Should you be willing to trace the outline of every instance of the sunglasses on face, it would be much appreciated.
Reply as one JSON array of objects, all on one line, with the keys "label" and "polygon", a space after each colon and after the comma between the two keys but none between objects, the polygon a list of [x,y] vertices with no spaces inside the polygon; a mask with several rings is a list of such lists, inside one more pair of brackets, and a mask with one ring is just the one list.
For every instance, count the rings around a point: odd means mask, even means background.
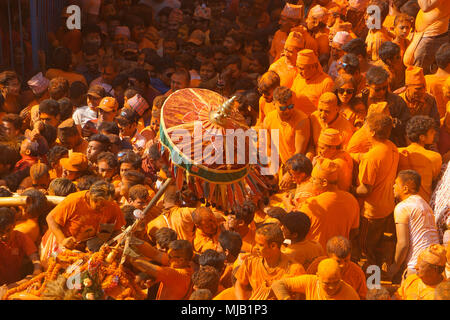
[{"label": "sunglasses on face", "polygon": [[280,111],[284,111],[283,112],[287,110],[287,109],[290,110],[294,108],[294,104],[290,104],[292,105],[285,106],[281,106],[279,107]]},{"label": "sunglasses on face", "polygon": [[342,94],[346,93],[350,95],[354,93],[354,89],[351,89],[339,88],[338,91],[339,94]]}]

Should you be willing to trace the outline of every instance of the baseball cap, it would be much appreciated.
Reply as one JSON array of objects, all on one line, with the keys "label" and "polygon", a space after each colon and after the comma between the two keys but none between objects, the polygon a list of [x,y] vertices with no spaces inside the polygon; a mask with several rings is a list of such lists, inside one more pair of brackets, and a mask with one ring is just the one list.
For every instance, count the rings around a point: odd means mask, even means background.
[{"label": "baseball cap", "polygon": [[98,107],[100,109],[106,112],[110,112],[117,111],[119,106],[117,101],[115,98],[111,97],[106,97],[102,99]]},{"label": "baseball cap", "polygon": [[88,161],[87,156],[81,153],[73,152],[71,153],[70,153],[68,158],[64,158],[60,159],[60,165],[65,169],[71,171],[80,172],[85,171],[88,167]]},{"label": "baseball cap", "polygon": [[89,96],[91,96],[95,98],[101,99],[101,98],[105,97],[106,93],[104,88],[100,85],[94,85],[90,87],[87,94]]}]

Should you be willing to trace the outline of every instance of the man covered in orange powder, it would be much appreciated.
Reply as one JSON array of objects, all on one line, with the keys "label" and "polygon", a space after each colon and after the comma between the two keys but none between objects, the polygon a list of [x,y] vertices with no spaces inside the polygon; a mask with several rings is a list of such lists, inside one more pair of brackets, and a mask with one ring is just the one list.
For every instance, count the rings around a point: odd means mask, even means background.
[{"label": "man covered in orange powder", "polygon": [[411,66],[406,69],[405,76],[405,91],[399,94],[405,102],[412,116],[421,115],[428,116],[434,119],[437,125],[439,123],[440,119],[439,113],[437,108],[436,99],[431,95],[426,92],[426,83],[422,68],[413,66]]},{"label": "man covered in orange powder", "polygon": [[314,112],[317,108],[318,102],[321,95],[326,92],[331,92],[334,86],[332,78],[323,71],[318,59],[312,50],[306,49],[299,52],[297,58],[297,64],[298,73],[291,88],[294,93],[294,105],[308,115]]},{"label": "man covered in orange powder", "polygon": [[264,300],[273,299],[271,288],[272,283],[277,280],[288,277],[304,274],[305,271],[302,265],[294,262],[281,252],[280,248],[284,240],[283,233],[280,227],[277,224],[271,223],[262,226],[256,230],[254,251],[256,255],[247,257],[243,262],[236,273],[235,294],[236,300]]},{"label": "man covered in orange powder", "polygon": [[319,262],[317,273],[316,275],[303,275],[286,279],[282,279],[273,283],[272,288],[278,300],[293,300],[295,299],[291,296],[296,293],[301,293],[305,295],[307,300],[359,300],[359,297],[356,291],[342,279],[341,270],[338,263],[333,259],[329,258]]},{"label": "man covered in orange powder", "polygon": [[342,139],[340,134],[338,130],[330,128],[327,128],[321,131],[318,142],[317,155],[313,161],[313,165],[319,158],[325,158],[331,160],[338,165],[338,185],[339,189],[349,192],[352,182],[353,161],[350,155],[346,151],[342,150]]},{"label": "man covered in orange powder", "polygon": [[227,230],[238,232],[242,240],[242,244],[241,251],[251,253],[253,247],[255,243],[255,237],[256,225],[254,219],[256,209],[256,205],[252,201],[246,200],[242,205],[238,205],[234,207],[231,214],[227,215],[225,225]]},{"label": "man covered in orange powder", "polygon": [[282,56],[271,65],[269,69],[275,71],[279,75],[280,79],[280,85],[285,87],[291,88],[298,71],[296,66],[297,56],[299,51],[305,49],[305,40],[300,32],[293,31],[289,33],[289,34],[284,45]]},{"label": "man covered in orange powder", "polygon": [[354,289],[358,294],[361,300],[365,300],[367,292],[366,277],[360,266],[350,260],[352,253],[352,249],[351,242],[346,238],[339,235],[328,240],[326,248],[327,256],[321,256],[313,261],[307,270],[307,274],[316,274],[318,265],[321,261],[327,258],[330,258],[338,262],[341,271],[342,279]]},{"label": "man covered in orange powder", "polygon": [[272,70],[270,70],[263,74],[258,81],[258,91],[261,95],[259,102],[259,114],[256,126],[261,126],[266,116],[272,111],[276,109],[273,103],[273,92],[276,88],[280,86],[280,77],[278,73]]},{"label": "man covered in orange powder", "polygon": [[375,14],[371,16],[367,11],[365,16],[366,24],[368,21],[369,30],[368,34],[366,38],[367,50],[370,61],[376,61],[380,59],[378,51],[382,43],[392,40],[392,36],[386,28],[382,25],[386,18],[389,13],[389,5],[387,1],[381,0],[371,0],[368,6],[377,6],[379,9],[380,16],[376,17],[381,20],[379,26],[373,21]]},{"label": "man covered in orange powder", "polygon": [[329,31],[326,24],[329,15],[328,10],[320,5],[315,5],[317,6],[312,7],[307,16],[306,23],[309,33],[314,37],[318,45],[318,56],[326,55],[330,53],[330,48],[328,38]]},{"label": "man covered in orange powder", "polygon": [[383,257],[379,255],[378,248],[382,242],[384,233],[394,229],[393,211],[395,204],[393,190],[394,181],[396,177],[399,158],[397,147],[388,139],[392,129],[392,119],[388,115],[380,113],[372,113],[367,117],[367,121],[370,134],[371,149],[363,156],[359,165],[359,185],[355,191],[356,196],[360,198],[362,202],[360,236],[360,244],[362,253],[366,255],[368,265],[375,264],[381,266]]},{"label": "man covered in orange powder", "polygon": [[443,273],[444,273],[446,262],[446,252],[445,247],[439,244],[434,244],[423,250],[420,254],[419,254],[416,267],[417,273],[409,276],[402,282],[400,287],[395,294],[395,297],[399,300],[434,300],[434,294],[436,286],[440,284],[444,279]]},{"label": "man covered in orange powder", "polygon": [[408,170],[408,169],[417,171],[421,177],[421,182],[420,189],[418,193],[425,201],[430,202],[433,186],[438,180],[442,164],[442,156],[437,152],[425,149],[425,146],[433,144],[436,133],[436,123],[429,116],[415,116],[408,121],[406,129],[408,138],[412,143],[406,148],[399,148],[399,161],[398,170]]},{"label": "man covered in orange powder", "polygon": [[447,102],[450,100],[443,94],[443,87],[446,81],[450,76],[450,43],[444,43],[439,49],[436,53],[435,58],[438,68],[436,72],[437,73],[426,75],[425,78],[427,88],[427,92],[431,95],[436,99],[437,106],[440,118],[444,118]]},{"label": "man covered in orange powder", "polygon": [[294,5],[287,2],[280,15],[280,19],[279,23],[281,28],[275,33],[270,50],[269,49],[269,54],[273,60],[271,60],[272,62],[277,60],[281,57],[286,39],[292,28],[297,26],[301,24],[303,13],[303,6],[299,5]]},{"label": "man covered in orange powder", "polygon": [[338,166],[332,161],[328,159],[319,159],[314,167],[311,176],[312,178],[313,190],[320,193],[319,195],[308,199],[302,206],[300,210],[308,215],[311,220],[311,230],[305,239],[311,239],[319,242],[324,248],[329,239],[334,236],[341,235],[353,240],[358,232],[360,216],[360,209],[357,201],[353,195],[345,191],[339,190],[337,185],[338,177]]},{"label": "man covered in orange powder", "polygon": [[219,233],[219,227],[217,219],[212,211],[209,207],[200,207],[192,212],[192,219],[196,227],[194,240],[193,241],[194,252],[201,253],[208,249],[218,250],[217,249],[219,245],[218,239]]},{"label": "man covered in orange powder", "polygon": [[[279,138],[279,142],[277,148],[282,163],[284,163],[296,153],[305,153],[309,141],[310,129],[310,125],[307,117],[304,112],[294,107],[294,98],[293,93],[288,87],[279,87],[274,90],[273,97],[276,110],[271,111],[264,120],[263,127],[271,132],[271,130],[278,130]],[[269,138],[274,139],[274,137]]]},{"label": "man covered in orange powder", "polygon": [[327,92],[321,95],[318,105],[318,110],[312,113],[310,116],[312,131],[312,140],[311,145],[312,149],[310,149],[311,155],[317,154],[319,137],[322,131],[327,128],[332,128],[336,130],[341,134],[342,140],[342,145],[345,147],[353,134],[355,129],[351,123],[346,119],[343,116],[339,111],[338,100],[335,94],[331,92]]}]

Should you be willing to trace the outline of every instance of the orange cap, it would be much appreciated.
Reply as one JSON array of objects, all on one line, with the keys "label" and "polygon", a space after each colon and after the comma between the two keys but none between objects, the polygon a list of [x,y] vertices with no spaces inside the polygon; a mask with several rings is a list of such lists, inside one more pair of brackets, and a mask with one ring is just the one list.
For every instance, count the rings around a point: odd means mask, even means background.
[{"label": "orange cap", "polygon": [[380,103],[371,104],[368,109],[368,115],[374,113],[384,113],[388,115],[390,115],[390,111],[388,107],[387,102],[378,102]]},{"label": "orange cap", "polygon": [[287,18],[296,19],[301,19],[303,16],[303,6],[301,5],[295,5],[288,3],[287,2],[281,13],[281,15]]},{"label": "orange cap", "polygon": [[71,153],[70,153],[68,158],[64,158],[60,159],[60,165],[65,169],[71,171],[80,172],[85,171],[88,167],[88,161],[87,156],[81,153],[73,152]]},{"label": "orange cap", "polygon": [[299,48],[304,48],[305,46],[305,41],[301,33],[300,32],[292,31],[294,32],[290,32],[286,40],[285,45],[286,47],[287,45]]},{"label": "orange cap", "polygon": [[324,158],[319,158],[316,163],[312,171],[311,176],[316,178],[325,179],[331,182],[336,182],[338,179],[338,167],[336,163],[331,160]]},{"label": "orange cap", "polygon": [[340,133],[338,130],[331,128],[327,128],[322,130],[319,137],[318,142],[330,146],[339,146],[342,142],[342,138]]},{"label": "orange cap", "polygon": [[319,61],[313,50],[307,49],[303,49],[305,50],[301,50],[298,54],[296,64],[299,65],[306,65],[310,64],[319,63]]},{"label": "orange cap", "polygon": [[334,93],[330,92],[325,92],[320,96],[318,104],[321,105],[333,106],[337,107],[338,105],[338,101],[337,97]]},{"label": "orange cap", "polygon": [[119,106],[117,101],[115,98],[111,97],[106,97],[102,99],[98,107],[98,108],[103,110],[106,112],[108,112],[117,111]]},{"label": "orange cap", "polygon": [[423,69],[419,67],[415,66],[410,66],[406,69],[405,74],[405,84],[408,85],[424,85],[426,84],[424,76]]}]

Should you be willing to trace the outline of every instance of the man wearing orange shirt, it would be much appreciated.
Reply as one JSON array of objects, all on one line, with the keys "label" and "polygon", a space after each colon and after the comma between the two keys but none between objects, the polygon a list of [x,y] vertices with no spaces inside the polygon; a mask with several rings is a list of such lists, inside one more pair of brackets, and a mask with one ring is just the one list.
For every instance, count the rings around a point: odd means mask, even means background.
[{"label": "man wearing orange shirt", "polygon": [[326,55],[330,53],[330,48],[328,39],[329,35],[329,30],[326,24],[329,14],[327,9],[320,5],[315,5],[317,6],[312,7],[308,14],[306,21],[306,24],[309,32],[313,37],[316,41],[318,45],[318,56]]},{"label": "man wearing orange shirt", "polygon": [[297,56],[299,51],[305,48],[305,40],[300,32],[292,31],[287,38],[285,44],[284,43],[283,55],[270,66],[269,70],[273,70],[279,75],[280,79],[280,86],[286,86],[290,89],[297,74],[297,70],[296,66]]},{"label": "man wearing orange shirt", "polygon": [[338,263],[334,260],[329,258],[320,262],[318,268],[317,275],[303,275],[286,279],[282,279],[273,283],[272,288],[278,300],[293,300],[292,294],[297,293],[305,294],[307,300],[359,300],[359,297],[356,291],[342,279],[341,270]]},{"label": "man wearing orange shirt", "polygon": [[281,28],[275,33],[269,53],[270,57],[272,58],[271,62],[278,60],[281,56],[284,46],[287,37],[292,28],[299,25],[302,19],[303,15],[303,6],[299,5],[294,5],[287,2],[280,15],[280,19],[279,23]]},{"label": "man wearing orange shirt", "polygon": [[269,70],[268,72],[264,73],[258,81],[258,91],[261,95],[259,102],[259,114],[256,126],[261,125],[268,113],[276,109],[273,103],[273,92],[276,88],[280,86],[280,77],[278,73],[273,70]]},{"label": "man wearing orange shirt", "polygon": [[326,248],[327,256],[323,256],[319,257],[313,261],[307,270],[307,274],[316,274],[318,265],[320,262],[328,257],[338,262],[341,271],[342,279],[354,289],[358,294],[361,300],[365,300],[367,292],[366,277],[360,266],[350,260],[352,252],[352,247],[350,241],[344,237],[340,236],[336,236],[328,240]]},{"label": "man wearing orange shirt", "polygon": [[217,249],[219,245],[218,238],[220,229],[219,228],[217,219],[212,211],[209,207],[200,207],[192,212],[192,219],[194,223],[196,228],[193,243],[194,252],[201,253],[208,249],[218,250]]},{"label": "man wearing orange shirt", "polygon": [[427,88],[427,92],[431,95],[436,99],[437,106],[440,118],[444,118],[447,102],[450,100],[443,94],[443,87],[446,81],[450,76],[450,44],[445,42],[439,49],[436,53],[435,57],[438,70],[433,74],[426,75],[425,78]]},{"label": "man wearing orange shirt", "polygon": [[378,6],[380,15],[378,18],[380,21],[380,28],[378,28],[377,23],[373,23],[373,17],[366,13],[365,17],[366,23],[369,27],[369,31],[366,39],[367,49],[369,60],[374,61],[379,60],[379,49],[382,43],[392,40],[392,36],[386,28],[382,25],[386,18],[389,13],[389,5],[387,1],[381,0],[371,0],[368,6]]},{"label": "man wearing orange shirt", "polygon": [[450,15],[450,7],[446,0],[418,0],[420,10],[417,15],[415,23],[415,31],[411,43],[405,53],[404,60],[405,66],[413,65],[424,68],[424,74],[431,74],[434,61],[435,54],[442,44],[448,42],[448,27]]},{"label": "man wearing orange shirt", "polygon": [[362,200],[360,235],[360,244],[362,253],[366,255],[368,265],[375,264],[381,266],[383,257],[378,256],[378,249],[383,239],[384,233],[394,228],[393,213],[395,204],[394,200],[393,187],[396,176],[399,158],[397,147],[388,139],[392,129],[392,119],[387,115],[378,113],[374,113],[367,116],[367,121],[370,134],[371,148],[366,154],[364,154],[359,165],[359,185],[356,189],[355,194]]},{"label": "man wearing orange shirt", "polygon": [[408,121],[407,126],[407,135],[411,143],[407,148],[398,148],[399,154],[399,161],[398,170],[406,170],[408,169],[417,171],[421,177],[421,181],[420,189],[418,193],[425,201],[430,202],[433,186],[437,181],[441,170],[442,162],[442,156],[437,152],[425,149],[425,145],[430,145],[434,142],[434,138],[436,134],[436,124],[430,117],[424,116],[415,116]]},{"label": "man wearing orange shirt", "polygon": [[339,111],[338,100],[335,94],[327,91],[326,93],[322,94],[319,100],[318,106],[318,110],[314,112],[310,115],[312,136],[311,147],[313,148],[309,151],[313,154],[317,154],[319,137],[322,131],[327,128],[332,128],[338,130],[342,138],[342,144],[344,148],[348,143],[355,130],[352,124],[346,119],[342,115]]},{"label": "man wearing orange shirt", "polygon": [[353,161],[351,157],[346,151],[342,150],[342,142],[341,135],[339,131],[331,128],[327,128],[321,131],[318,142],[317,155],[313,161],[313,165],[319,158],[325,158],[331,160],[338,165],[338,185],[339,189],[349,192],[352,181]]},{"label": "man wearing orange shirt", "polygon": [[256,226],[254,221],[254,217],[256,209],[255,204],[251,201],[247,200],[241,205],[237,205],[233,210],[231,214],[226,217],[226,229],[232,231],[238,232],[240,235],[242,240],[242,244],[241,251],[251,253],[253,247],[255,243],[255,236]]},{"label": "man wearing orange shirt", "polygon": [[332,78],[323,71],[318,59],[312,50],[306,49],[298,53],[296,65],[297,65],[298,73],[291,88],[294,93],[294,103],[296,107],[304,112],[308,115],[317,110],[318,101],[321,95],[326,92],[332,92],[334,84]]},{"label": "man wearing orange shirt", "polygon": [[320,193],[318,196],[312,197],[307,200],[299,210],[310,216],[311,222],[311,228],[306,238],[318,241],[324,248],[329,239],[334,236],[341,235],[352,240],[357,235],[360,217],[359,214],[360,209],[357,201],[352,194],[338,189],[337,185],[338,175],[338,165],[327,159],[320,159],[317,162],[311,174],[312,178],[313,190]]},{"label": "man wearing orange shirt", "polygon": [[444,280],[443,273],[445,269],[446,259],[446,248],[439,244],[434,244],[423,250],[419,255],[416,267],[417,273],[409,276],[402,282],[400,287],[394,295],[398,300],[434,300],[434,294],[436,286],[440,284]]},{"label": "man wearing orange shirt", "polygon": [[277,148],[278,153],[283,164],[296,153],[305,153],[309,140],[310,127],[308,119],[304,112],[294,107],[294,98],[293,93],[288,87],[279,87],[274,90],[273,97],[276,110],[271,111],[264,120],[263,127],[269,131],[269,133],[273,130],[279,130],[279,142]]},{"label": "man wearing orange shirt", "polygon": [[257,229],[255,237],[255,248],[254,246],[255,255],[249,257],[243,261],[236,274],[235,293],[236,300],[268,300],[274,298],[271,291],[271,286],[274,281],[287,277],[299,275],[305,273],[303,266],[290,260],[287,256],[282,253],[280,249],[284,239],[282,229],[276,224],[272,223],[264,225]]}]

